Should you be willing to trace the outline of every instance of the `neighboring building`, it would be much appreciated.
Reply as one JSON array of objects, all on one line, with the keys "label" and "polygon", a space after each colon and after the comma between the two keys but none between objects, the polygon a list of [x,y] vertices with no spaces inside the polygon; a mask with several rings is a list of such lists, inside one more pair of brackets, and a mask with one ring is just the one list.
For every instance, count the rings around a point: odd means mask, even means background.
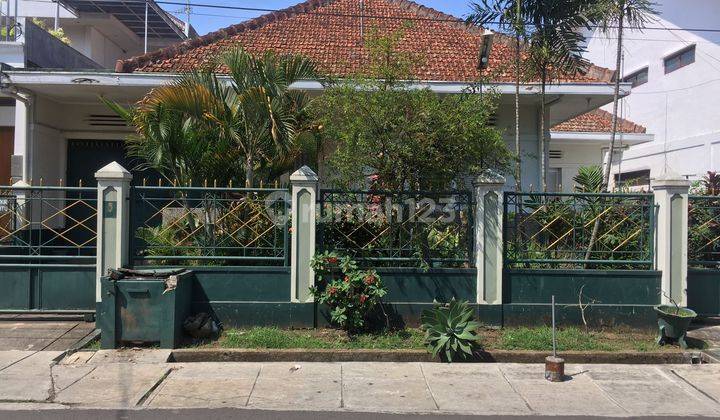
[{"label": "neighboring building", "polygon": [[[551,127],[551,139],[549,153],[548,189],[552,191],[573,192],[575,184],[573,178],[577,175],[579,167],[598,165],[602,166],[606,162],[612,128],[612,114],[602,109],[598,109]],[[618,119],[616,141],[616,154],[614,160],[621,162],[623,154],[628,147],[653,142],[654,135],[646,133],[646,128],[625,119]]]},{"label": "neighboring building", "polygon": [[[668,28],[673,30],[647,29],[643,31],[626,31],[624,37],[624,59],[622,78],[633,85],[633,94],[622,100],[620,115],[645,126],[655,137],[653,142],[630,147],[623,155],[621,161],[614,161],[614,173],[637,184],[643,184],[650,178],[655,178],[667,170],[696,180],[708,171],[720,170],[720,119],[717,115],[720,95],[720,34],[717,30],[720,13],[720,2],[716,0],[656,0],[659,15],[657,22],[651,22],[647,25],[654,28]],[[597,31],[589,38],[587,57],[591,62],[615,68],[616,35],[605,35]],[[690,29],[709,29],[712,31],[694,31]]]},{"label": "neighboring building", "polygon": [[[110,99],[130,104],[143,97],[150,89],[176,79],[179,73],[198,68],[226,48],[239,45],[252,52],[271,51],[302,54],[315,62],[321,72],[341,77],[353,74],[367,64],[368,52],[364,45],[365,36],[375,27],[382,34],[402,28],[404,19],[411,19],[412,24],[405,26],[400,48],[417,54],[425,61],[413,70],[418,85],[442,94],[456,94],[464,92],[484,76],[491,79],[482,85],[482,90],[499,92],[501,97],[495,123],[502,130],[509,145],[514,144],[514,96],[512,39],[498,34],[491,36],[481,29],[465,25],[461,20],[406,0],[310,0],[285,10],[268,14],[170,47],[118,62],[114,72],[60,72],[15,70],[6,72],[8,88],[26,92],[34,112],[28,121],[29,131],[15,136],[15,153],[24,157],[21,174],[24,180],[43,178],[48,185],[59,180],[92,182],[95,170],[115,159],[124,165],[123,140],[132,130],[111,114],[96,98],[101,94]],[[614,72],[592,65],[586,74],[567,75],[547,86],[548,98],[552,98],[545,126],[549,128],[611,102],[613,87],[610,82]],[[540,87],[538,83],[526,83],[521,90],[522,185],[527,189],[541,184],[538,167]],[[324,88],[318,79],[298,82],[293,88],[319,92]],[[629,95],[630,83],[622,83],[621,95]],[[601,147],[598,143],[589,155],[599,156]],[[573,164],[573,160],[559,159],[558,164]],[[490,50],[486,62],[481,59],[485,50]],[[508,177],[508,186],[514,185],[514,180]],[[64,109],[61,116],[56,109]]]},{"label": "neighboring building", "polygon": [[[141,2],[134,0],[61,0],[57,1],[43,0],[0,0],[0,61],[5,72],[11,69],[51,69],[55,71],[112,69],[117,60],[134,56],[184,40],[197,35],[191,27],[186,29],[184,23],[166,13],[152,0]],[[36,117],[26,115],[24,102],[18,102],[6,91],[0,98],[0,185],[7,184],[11,177],[15,180],[23,177],[23,166],[28,167],[29,152],[25,148],[26,130],[35,130],[34,136],[41,138],[62,138],[61,127],[40,123],[28,125],[28,120]],[[41,141],[35,153],[54,158],[65,155],[65,145],[59,146],[54,143],[46,150]],[[93,116],[101,125],[109,113],[104,110]],[[63,39],[49,32],[57,27],[62,29]],[[148,12],[147,38],[146,39],[145,14],[146,3]],[[56,111],[76,104],[57,104]],[[51,165],[65,165],[54,161]],[[18,137],[23,140],[14,141]]]}]

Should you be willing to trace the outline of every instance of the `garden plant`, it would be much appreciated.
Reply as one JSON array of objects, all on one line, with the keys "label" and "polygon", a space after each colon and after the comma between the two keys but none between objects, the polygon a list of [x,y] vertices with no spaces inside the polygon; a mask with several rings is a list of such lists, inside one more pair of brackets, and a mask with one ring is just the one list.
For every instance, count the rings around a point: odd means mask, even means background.
[{"label": "garden plant", "polygon": [[479,345],[477,331],[480,325],[474,318],[474,312],[471,306],[466,302],[453,299],[447,304],[439,304],[430,310],[424,310],[421,317],[421,328],[425,333],[425,341],[434,358],[440,356],[442,361],[451,362],[461,360],[468,360],[472,358]]},{"label": "garden plant", "polygon": [[336,325],[351,332],[357,332],[363,330],[367,324],[368,317],[381,303],[382,297],[386,295],[387,291],[377,273],[373,270],[359,270],[357,263],[347,256],[341,256],[333,252],[325,252],[314,256],[311,262],[311,266],[315,271],[317,281],[316,286],[309,289],[317,302],[328,306],[330,310],[331,322]]}]

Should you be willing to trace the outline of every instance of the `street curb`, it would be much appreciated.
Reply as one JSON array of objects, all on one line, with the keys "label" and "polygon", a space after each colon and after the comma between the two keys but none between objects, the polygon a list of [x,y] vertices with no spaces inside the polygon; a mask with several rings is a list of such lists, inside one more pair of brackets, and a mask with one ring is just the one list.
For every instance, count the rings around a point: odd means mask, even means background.
[{"label": "street curb", "polygon": [[[425,350],[371,350],[297,349],[179,349],[172,351],[169,362],[182,363],[205,362],[438,362]],[[708,361],[707,357],[702,357],[700,352],[673,353],[669,352],[586,352],[571,351],[559,353],[567,363],[610,364],[688,364],[698,360]],[[491,350],[481,352],[473,362],[484,363],[543,363],[549,353],[544,351],[525,351]]]}]

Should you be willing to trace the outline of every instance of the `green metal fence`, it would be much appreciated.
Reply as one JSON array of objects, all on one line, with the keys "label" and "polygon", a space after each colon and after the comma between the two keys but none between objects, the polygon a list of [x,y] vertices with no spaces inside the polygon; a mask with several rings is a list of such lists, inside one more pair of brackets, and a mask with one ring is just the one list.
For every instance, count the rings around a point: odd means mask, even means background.
[{"label": "green metal fence", "polygon": [[38,186],[26,187],[17,187],[5,186],[0,188],[0,264],[7,265],[30,264],[78,264],[91,265],[95,264],[96,252],[97,219],[97,192],[96,188]]},{"label": "green metal fence", "polygon": [[688,218],[688,266],[698,268],[704,267],[709,268],[720,268],[720,196],[689,196]]},{"label": "green metal fence", "polygon": [[473,206],[471,193],[466,191],[429,192],[415,191],[347,191],[330,189],[319,191],[318,198],[320,208],[318,226],[318,250],[335,251],[352,256],[365,266],[388,267],[473,267]]},{"label": "green metal fence", "polygon": [[653,261],[653,247],[655,209],[652,194],[525,193],[505,192],[504,197],[504,256],[505,266],[511,268],[590,268],[594,269],[609,268],[651,268]]},{"label": "green metal fence", "polygon": [[138,187],[131,188],[131,258],[134,264],[151,265],[206,266],[229,265],[265,265],[282,266],[289,265],[289,194],[287,189],[275,188],[211,188],[189,187]]}]

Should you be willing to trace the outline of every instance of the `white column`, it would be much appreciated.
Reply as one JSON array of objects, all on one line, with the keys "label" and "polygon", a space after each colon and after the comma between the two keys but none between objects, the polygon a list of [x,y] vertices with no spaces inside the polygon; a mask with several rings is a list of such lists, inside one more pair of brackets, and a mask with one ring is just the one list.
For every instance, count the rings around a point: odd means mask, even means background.
[{"label": "white column", "polygon": [[665,174],[652,181],[651,185],[654,193],[654,200],[658,208],[656,222],[655,254],[656,268],[662,272],[661,289],[662,293],[661,300],[664,305],[670,303],[670,297],[681,306],[687,306],[687,267],[688,245],[688,196],[690,181],[675,174]]},{"label": "white column", "polygon": [[129,262],[129,240],[130,236],[129,211],[129,196],[132,174],[116,162],[112,162],[95,173],[95,177],[98,183],[97,188],[97,234],[96,303],[102,302],[100,278],[106,274],[108,269],[114,269],[127,266]]},{"label": "white column", "polygon": [[290,179],[292,190],[291,212],[292,216],[291,265],[291,301],[297,303],[312,302],[312,297],[309,292],[309,288],[314,284],[314,271],[310,266],[311,260],[315,253],[316,229],[316,206],[318,187],[318,177],[308,166],[303,166],[291,175]]},{"label": "white column", "polygon": [[14,183],[12,186],[14,188],[12,192],[15,198],[15,203],[16,207],[15,211],[15,223],[13,228],[17,231],[27,228],[29,230],[32,226],[28,226],[32,221],[32,214],[27,205],[28,201],[28,197],[31,193],[31,186],[23,180],[21,180]]},{"label": "white column", "polygon": [[502,304],[502,279],[503,257],[502,243],[503,229],[503,194],[502,190],[506,181],[501,175],[488,171],[473,181],[476,208],[475,217],[475,262],[477,270],[477,304]]}]

